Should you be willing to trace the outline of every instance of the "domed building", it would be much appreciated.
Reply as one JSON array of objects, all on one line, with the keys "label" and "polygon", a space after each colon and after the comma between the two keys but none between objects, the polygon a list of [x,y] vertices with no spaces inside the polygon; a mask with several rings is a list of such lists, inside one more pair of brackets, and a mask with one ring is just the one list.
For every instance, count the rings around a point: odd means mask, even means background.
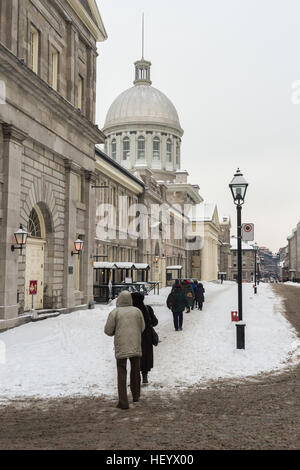
[{"label": "domed building", "polygon": [[173,181],[174,177],[174,172],[180,168],[181,160],[181,140],[183,132],[175,106],[165,94],[153,87],[150,77],[151,62],[141,59],[135,63],[135,75],[134,86],[121,93],[114,101],[108,111],[103,131],[106,136],[105,150],[108,155],[127,169],[132,170],[144,167],[151,169],[158,180]]},{"label": "domed building", "polygon": [[[149,215],[139,226],[147,227],[148,237],[138,236],[135,240],[136,246],[131,246],[133,242],[130,237],[119,240],[109,240],[104,243],[99,239],[99,249],[108,262],[128,261],[118,255],[120,248],[136,251],[136,262],[147,264],[150,268],[150,279],[159,283],[163,287],[178,277],[203,279],[201,268],[201,259],[204,259],[202,247],[192,248],[188,241],[197,238],[193,232],[190,216],[186,212],[192,207],[200,205],[204,211],[203,199],[199,193],[199,185],[188,183],[188,172],[181,169],[181,140],[184,132],[181,126],[176,108],[166,95],[152,86],[150,74],[151,62],[142,59],[135,62],[135,75],[134,86],[126,90],[115,99],[108,110],[103,130],[105,137],[105,146],[103,156],[98,149],[99,164],[106,154],[113,165],[118,166],[141,182],[144,188],[136,197],[136,202],[145,208],[145,213]],[[210,257],[216,265],[218,247],[214,240],[214,246],[209,245]],[[201,227],[200,232],[204,233],[205,219],[197,225]],[[156,206],[162,210],[153,216],[152,210]],[[103,173],[101,182],[108,184]],[[110,190],[108,190],[107,201],[115,199],[109,196]],[[123,190],[120,186],[116,191],[121,194]],[[185,232],[185,227],[190,227],[190,233]],[[210,255],[213,249],[215,256]],[[116,255],[110,255],[114,251]]]}]

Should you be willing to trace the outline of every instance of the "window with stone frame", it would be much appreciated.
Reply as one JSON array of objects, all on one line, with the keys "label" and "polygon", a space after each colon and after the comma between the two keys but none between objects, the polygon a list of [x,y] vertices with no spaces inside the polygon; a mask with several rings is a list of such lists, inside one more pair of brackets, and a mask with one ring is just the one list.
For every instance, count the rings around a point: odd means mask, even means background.
[{"label": "window with stone frame", "polygon": [[34,238],[41,238],[42,236],[42,231],[41,226],[40,219],[36,210],[33,208],[29,216],[28,224],[27,226],[27,230],[29,237]]},{"label": "window with stone frame", "polygon": [[171,163],[172,161],[172,144],[171,139],[168,139],[167,142],[166,148],[166,152],[167,162]]},{"label": "window with stone frame", "polygon": [[123,160],[125,160],[129,159],[130,155],[130,141],[129,137],[125,137],[123,140]]},{"label": "window with stone frame", "polygon": [[142,136],[141,135],[138,139],[138,151],[137,156],[138,160],[144,160],[145,158],[145,138]]},{"label": "window with stone frame", "polygon": [[53,46],[51,49],[51,81],[50,83],[52,88],[56,91],[58,91],[58,87],[59,67],[59,53]]},{"label": "window with stone frame", "polygon": [[39,60],[40,38],[40,32],[36,29],[34,25],[31,25],[30,30],[30,56],[29,65],[33,72],[37,74],[39,73]]},{"label": "window with stone frame", "polygon": [[117,144],[116,139],[113,139],[111,143],[111,156],[113,160],[116,160],[117,158]]},{"label": "window with stone frame", "polygon": [[154,137],[153,142],[153,160],[160,160],[160,139],[158,137]]}]

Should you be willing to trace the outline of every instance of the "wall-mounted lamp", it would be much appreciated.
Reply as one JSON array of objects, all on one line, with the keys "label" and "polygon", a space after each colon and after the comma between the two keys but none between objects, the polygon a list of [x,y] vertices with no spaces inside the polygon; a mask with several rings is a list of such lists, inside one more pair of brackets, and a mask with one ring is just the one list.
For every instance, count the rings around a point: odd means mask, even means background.
[{"label": "wall-mounted lamp", "polygon": [[155,255],[157,256],[154,256],[154,263],[158,263],[159,259],[159,256]]},{"label": "wall-mounted lamp", "polygon": [[84,241],[79,238],[74,242],[74,251],[71,252],[71,255],[79,255],[81,254],[83,249]]},{"label": "wall-mounted lamp", "polygon": [[15,245],[11,245],[11,251],[14,252],[14,251],[19,249],[20,250],[20,254],[22,254],[22,250],[25,246],[27,241],[28,234],[29,233],[25,231],[22,225],[23,224],[20,224],[20,228],[14,234],[14,235],[16,242],[16,247]]}]

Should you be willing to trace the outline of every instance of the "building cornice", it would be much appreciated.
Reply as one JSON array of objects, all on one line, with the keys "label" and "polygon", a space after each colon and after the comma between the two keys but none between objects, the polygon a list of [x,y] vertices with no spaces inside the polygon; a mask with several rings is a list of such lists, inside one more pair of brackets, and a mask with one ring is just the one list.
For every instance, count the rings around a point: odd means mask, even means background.
[{"label": "building cornice", "polygon": [[[74,126],[77,130],[79,129],[95,143],[104,143],[105,137],[101,130],[91,121],[87,118],[59,93],[54,90],[51,86],[36,74],[21,60],[14,55],[14,54],[0,42],[0,71],[7,76],[7,81],[13,81],[23,88],[25,92],[32,94],[49,109],[54,113],[59,114],[70,124]],[[13,105],[12,101],[9,102]]]},{"label": "building cornice", "polygon": [[167,192],[186,192],[196,204],[200,204],[204,201],[203,199],[197,192],[193,185],[186,183],[168,183],[167,186]]},{"label": "building cornice", "polygon": [[181,140],[182,136],[183,136],[184,132],[182,128],[179,129],[175,127],[173,127],[168,124],[164,124],[160,122],[151,121],[147,120],[143,121],[141,118],[141,120],[129,122],[123,122],[121,120],[118,124],[107,126],[102,129],[103,133],[107,136],[114,133],[119,132],[141,131],[142,132],[147,130],[151,130],[155,132],[165,132]]},{"label": "building cornice", "polygon": [[96,150],[96,170],[97,170],[121,185],[138,195],[143,193],[145,188],[143,183],[129,173],[124,171],[123,167],[122,167],[114,162],[97,149]]},{"label": "building cornice", "polygon": [[85,25],[97,42],[102,42],[106,40],[108,36],[101,18],[99,11],[95,2],[95,0],[87,0],[95,21],[91,17],[79,0],[66,0],[72,8]]}]

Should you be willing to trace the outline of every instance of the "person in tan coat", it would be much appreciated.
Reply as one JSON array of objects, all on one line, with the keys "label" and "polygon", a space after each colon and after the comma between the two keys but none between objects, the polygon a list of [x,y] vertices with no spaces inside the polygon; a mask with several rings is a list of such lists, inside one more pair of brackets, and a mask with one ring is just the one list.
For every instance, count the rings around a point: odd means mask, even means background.
[{"label": "person in tan coat", "polygon": [[142,355],[141,337],[145,328],[145,324],[143,316],[140,310],[132,305],[132,298],[129,291],[122,291],[119,295],[116,304],[116,308],[110,312],[104,330],[105,334],[109,336],[114,336],[115,355],[117,363],[118,389],[119,401],[117,407],[123,409],[128,409],[129,407],[127,392],[127,359],[129,359],[131,364],[130,377],[130,386],[133,402],[139,401],[140,393],[140,362]]}]

